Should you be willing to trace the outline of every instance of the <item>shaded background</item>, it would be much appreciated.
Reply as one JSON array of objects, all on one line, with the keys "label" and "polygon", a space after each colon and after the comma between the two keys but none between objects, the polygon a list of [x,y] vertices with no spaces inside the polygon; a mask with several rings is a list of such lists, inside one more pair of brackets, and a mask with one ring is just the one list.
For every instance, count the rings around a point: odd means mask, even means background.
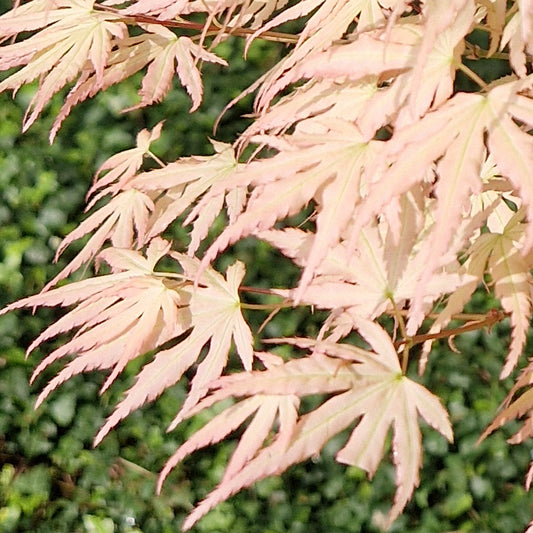
[{"label": "shaded background", "polygon": [[[133,362],[111,390],[99,398],[98,391],[106,376],[97,373],[75,377],[55,391],[37,411],[32,408],[38,393],[57,367],[51,368],[30,388],[28,378],[44,352],[38,351],[25,362],[24,349],[55,317],[54,310],[39,310],[36,316],[21,312],[0,317],[0,533],[23,532],[176,533],[186,513],[218,483],[234,444],[227,442],[196,453],[171,473],[159,498],[153,495],[157,473],[179,444],[206,421],[200,416],[167,435],[164,430],[177,411],[186,391],[183,382],[164,393],[158,401],[132,414],[95,449],[91,449],[93,436],[131,381],[142,361]],[[8,95],[0,94],[0,306],[35,292],[62,267],[51,263],[57,243],[83,218],[83,198],[95,170],[109,155],[134,146],[136,132],[167,118],[161,139],[152,148],[167,162],[183,155],[211,153],[212,125],[224,105],[281,56],[283,46],[256,42],[244,63],[241,41],[230,40],[219,47],[217,52],[228,59],[231,67],[223,70],[208,64],[204,70],[205,96],[201,110],[189,117],[190,100],[177,85],[162,105],[124,115],[119,111],[136,103],[139,75],[76,108],[51,147],[47,145],[48,130],[62,99],[58,97],[26,135],[20,136],[20,123],[33,88],[22,88],[14,101]],[[424,533],[450,531],[521,532],[533,514],[533,495],[525,493],[522,483],[533,448],[529,445],[510,447],[505,441],[513,427],[506,428],[475,447],[475,442],[495,412],[511,382],[499,383],[497,378],[506,352],[510,329],[504,324],[491,331],[470,332],[455,341],[461,354],[437,344],[423,382],[440,397],[451,414],[456,440],[451,446],[434,431],[424,429],[424,468],[421,474],[421,488],[390,531]],[[378,532],[394,495],[394,471],[386,460],[371,483],[360,469],[338,465],[332,457],[343,441],[342,435],[332,440],[317,460],[298,465],[279,478],[267,479],[221,504],[194,527],[194,532],[271,533],[326,533]],[[235,246],[232,252],[248,263],[247,285],[269,286],[295,279],[296,270],[266,245],[248,239]],[[314,334],[318,322],[305,310],[283,311],[270,326],[273,335]],[[231,142],[248,122],[238,117],[252,110],[249,97],[225,115],[216,139]],[[469,310],[480,313],[497,305],[480,292]],[[484,63],[485,77],[498,75],[505,65]],[[65,260],[74,255],[76,244],[65,253]],[[249,319],[259,324],[265,316],[253,315]],[[176,239],[180,238],[179,228],[174,229]]]}]

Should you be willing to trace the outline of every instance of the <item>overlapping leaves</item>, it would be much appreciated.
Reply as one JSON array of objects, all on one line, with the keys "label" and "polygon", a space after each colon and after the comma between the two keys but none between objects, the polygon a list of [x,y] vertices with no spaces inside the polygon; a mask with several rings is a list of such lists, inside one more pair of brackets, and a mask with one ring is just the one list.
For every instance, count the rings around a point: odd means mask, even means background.
[{"label": "overlapping leaves", "polygon": [[[96,442],[132,410],[155,398],[198,362],[188,395],[171,426],[223,400],[237,400],[179,447],[163,471],[161,479],[189,453],[223,439],[250,419],[219,486],[195,509],[184,525],[189,527],[212,507],[241,488],[319,453],[330,437],[351,426],[353,432],[336,459],[363,468],[372,476],[383,456],[389,430],[398,491],[388,519],[393,520],[402,510],[417,485],[422,452],[418,416],[451,440],[451,428],[444,408],[430,392],[406,376],[411,344],[426,339],[419,366],[422,372],[432,342],[467,303],[479,282],[491,286],[512,326],[511,346],[501,376],[510,375],[524,347],[532,306],[531,276],[533,239],[533,105],[530,70],[533,0],[465,0],[409,2],[401,0],[304,0],[300,3],[231,1],[215,3],[143,0],[97,6],[90,1],[33,0],[0,17],[1,38],[15,38],[0,47],[0,69],[23,68],[0,82],[0,90],[18,90],[24,83],[40,80],[23,125],[28,128],[54,93],[75,82],[52,128],[52,138],[72,106],[146,67],[137,108],[162,101],[177,74],[197,109],[202,97],[199,62],[225,63],[206,47],[232,33],[247,34],[250,42],[285,22],[306,19],[292,51],[257,82],[256,120],[234,146],[213,141],[214,155],[183,158],[155,170],[140,172],[151,143],[160,135],[161,126],[140,132],[137,147],[112,157],[99,169],[89,205],[111,198],[63,240],[59,253],[74,240],[93,232],[82,252],[40,294],[17,302],[4,310],[41,306],[76,306],[39,336],[29,350],[62,333],[75,334],[37,367],[36,375],[57,359],[73,358],[43,390],[38,402],[70,376],[95,368],[112,370],[103,388],[108,387],[131,359],[155,350],[153,357],[96,437]],[[209,264],[230,245],[250,234],[266,240],[291,259],[302,271],[298,286],[270,290],[294,304],[306,304],[330,311],[318,338],[280,340],[310,351],[309,355],[284,362],[271,354],[257,353],[267,370],[253,371],[252,335],[241,313],[238,291],[245,269],[238,261],[222,277]],[[488,55],[507,52],[514,74],[488,85],[462,62],[464,52],[476,56],[476,47],[465,39],[475,26],[490,33]],[[513,440],[517,442],[533,435],[532,365],[521,374],[506,404],[484,436],[514,417],[529,416]],[[95,258],[112,268],[109,274],[52,289],[56,283]],[[187,257],[159,237],[172,223],[193,223]],[[194,256],[225,204],[229,222],[201,259]],[[278,227],[309,205],[313,208],[305,230]],[[453,90],[458,69],[480,85],[479,92],[461,93]],[[246,371],[222,377],[232,342]],[[301,396],[325,394],[318,407],[304,414],[298,412]],[[357,329],[373,351],[337,343]],[[395,341],[373,321],[385,314],[393,316]],[[176,263],[176,272],[157,272],[154,265],[164,256]],[[252,143],[258,151],[246,162],[238,156]],[[176,26],[199,30],[198,35],[181,35]],[[418,331],[428,318],[433,321],[427,334]],[[193,12],[204,25],[182,19]],[[130,35],[125,25],[137,23],[138,31]]]},{"label": "overlapping leaves", "polygon": [[26,30],[42,29],[27,39],[0,47],[0,70],[6,70],[17,66],[26,65],[21,69],[0,82],[0,92],[11,89],[15,92],[23,85],[39,79],[39,87],[26,112],[23,124],[24,130],[31,126],[52,96],[72,81],[77,80],[66,99],[51,130],[50,141],[54,138],[62,122],[74,105],[119,82],[148,66],[140,91],[141,101],[136,107],[146,106],[162,100],[169,90],[173,76],[177,73],[193,102],[192,111],[200,105],[203,91],[201,79],[197,64],[200,60],[226,65],[225,61],[185,36],[178,36],[166,28],[159,25],[144,25],[144,33],[130,38],[123,14],[117,11],[95,9],[95,0],[51,0],[47,1],[33,1],[20,8],[16,8],[0,17],[0,41]]},{"label": "overlapping leaves", "polygon": [[72,339],[48,355],[36,369],[34,377],[55,361],[71,356],[76,356],[47,385],[37,400],[37,406],[59,385],[74,375],[96,369],[113,369],[101,391],[107,389],[125,367],[130,360],[155,349],[187,332],[188,336],[168,349],[157,352],[152,361],[144,366],[134,384],[95,438],[99,442],[111,428],[133,410],[160,395],[165,389],[178,381],[184,372],[201,357],[203,347],[209,342],[209,350],[199,365],[183,410],[193,407],[206,391],[206,384],[219,376],[224,368],[233,339],[245,369],[250,369],[252,362],[252,335],[240,312],[238,287],[244,275],[244,266],[239,262],[228,268],[226,281],[220,274],[210,270],[204,272],[201,278],[201,286],[194,290],[191,280],[196,277],[199,261],[171,252],[183,270],[182,274],[153,271],[157,262],[170,251],[170,243],[156,237],[148,247],[144,258],[141,253],[126,249],[108,248],[99,254],[98,260],[107,263],[112,270],[111,274],[72,283],[19,301],[5,308],[2,312],[25,307],[78,305],[43,332],[29,348],[28,353],[47,340],[63,333],[77,330]]},{"label": "overlapping leaves", "polygon": [[[392,522],[404,507],[419,482],[418,474],[422,453],[418,415],[451,441],[452,431],[447,413],[438,399],[423,387],[402,375],[397,354],[388,335],[376,324],[361,319],[357,327],[374,351],[367,351],[350,346],[326,342],[315,343],[306,339],[294,339],[290,342],[313,351],[310,356],[271,366],[267,370],[222,377],[211,384],[212,394],[200,403],[195,411],[231,396],[246,398],[216,416],[179,448],[162,472],[160,483],[176,463],[195,450],[222,439],[256,411],[255,418],[241,438],[220,485],[203,500],[189,516],[183,526],[187,530],[212,507],[232,494],[262,478],[280,473],[293,464],[316,455],[333,436],[356,423],[346,444],[337,454],[337,461],[362,468],[372,477],[382,459],[389,430],[393,430],[392,453],[396,471],[397,492],[388,518]],[[298,405],[296,398],[312,394],[334,394],[315,409],[296,418],[293,411]],[[263,445],[278,410],[280,419],[279,430],[270,443]],[[258,424],[258,416],[264,416],[263,424]]]}]

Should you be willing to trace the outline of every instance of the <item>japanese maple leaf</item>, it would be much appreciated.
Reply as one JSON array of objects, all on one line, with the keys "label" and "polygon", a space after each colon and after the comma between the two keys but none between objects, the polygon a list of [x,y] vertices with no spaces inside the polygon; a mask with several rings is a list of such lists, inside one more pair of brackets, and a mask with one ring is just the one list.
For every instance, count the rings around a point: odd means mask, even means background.
[{"label": "japanese maple leaf", "polygon": [[[464,48],[464,36],[470,31],[475,7],[473,0],[455,0],[444,5],[440,2],[425,2],[421,21],[413,25],[414,19],[398,19],[392,27],[390,18],[387,32],[382,28],[376,30],[384,20],[379,5],[375,2],[375,14],[371,23],[360,19],[353,41],[330,46],[332,41],[326,42],[325,51],[317,43],[321,34],[330,37],[322,28],[313,34],[302,33],[295,51],[274,68],[262,85],[255,104],[263,111],[278,92],[289,84],[303,78],[321,79],[325,77],[336,79],[343,77],[350,80],[361,79],[369,75],[390,78],[407,69],[411,70],[410,75],[404,78],[401,99],[396,101],[397,106],[409,98],[415,116],[421,115],[433,104],[443,103],[452,93],[456,65]],[[348,20],[347,11],[358,8],[363,3],[370,7],[374,2],[367,1],[343,6],[343,16],[338,12],[341,26]],[[327,27],[333,27],[333,21],[328,21]],[[290,8],[278,17],[280,18],[289,12]],[[403,2],[394,2],[399,7]]]},{"label": "japanese maple leaf", "polygon": [[[23,123],[23,131],[30,127],[52,96],[87,68],[95,74],[96,83],[101,86],[105,67],[115,39],[125,37],[127,33],[126,25],[118,20],[118,14],[93,10],[94,0],[78,0],[36,3],[31,10],[27,9],[22,21],[22,27],[18,26],[17,11],[3,18],[4,25],[0,21],[0,32],[7,21],[11,21],[18,30],[44,28],[31,37],[19,42],[2,46],[0,54],[0,70],[5,70],[14,66],[25,65],[21,70],[11,75],[0,83],[0,92],[11,89],[15,92],[24,84],[39,78],[39,87],[26,112]],[[0,33],[0,38],[14,34],[12,26],[4,33]]]},{"label": "japanese maple leaf", "polygon": [[505,363],[500,376],[502,378],[508,377],[516,365],[524,347],[528,330],[529,331],[532,306],[531,284],[533,280],[531,273],[532,264],[531,259],[527,260],[522,254],[515,240],[507,234],[496,237],[493,247],[492,253],[489,259],[488,269],[494,284],[495,295],[499,298],[503,310],[510,314],[512,333],[512,339]]},{"label": "japanese maple leaf", "polygon": [[492,231],[484,234],[477,239],[470,252],[469,261],[478,272],[478,281],[482,281],[485,270],[490,274],[496,295],[500,300],[503,310],[510,315],[512,338],[506,360],[500,376],[502,379],[509,376],[517,363],[525,344],[532,310],[531,271],[533,264],[533,258],[531,253],[524,256],[522,252],[525,230],[525,224],[521,223],[523,216],[522,210],[507,216],[507,222],[500,228],[489,219],[488,226]]},{"label": "japanese maple leaf", "polygon": [[[165,168],[143,173],[138,176],[131,182],[131,186],[147,193],[161,193],[155,203],[151,226],[147,238],[160,234],[177,218],[192,206],[197,199],[216,184],[224,182],[238,167],[233,148],[229,145],[221,142],[211,141],[216,154],[209,156],[197,156],[182,158],[175,162],[168,164]],[[243,188],[226,195],[222,193],[214,197],[207,206],[193,216],[187,218],[185,225],[194,219],[194,225],[191,235],[191,242],[189,246],[189,254],[194,253],[200,242],[206,235],[209,228],[221,209],[225,197],[231,221],[240,212],[245,192]],[[237,201],[231,202],[236,194]],[[243,197],[239,203],[239,196]]]},{"label": "japanese maple leaf", "polygon": [[[188,529],[215,505],[236,492],[262,478],[280,473],[293,464],[316,455],[333,436],[356,423],[348,442],[336,455],[338,461],[365,469],[369,476],[373,476],[383,456],[387,436],[392,426],[393,432],[392,444],[397,490],[394,503],[389,514],[389,523],[394,520],[406,504],[419,481],[418,475],[422,454],[420,429],[417,420],[419,415],[430,425],[452,441],[452,431],[447,414],[439,400],[426,389],[403,375],[396,352],[388,335],[376,324],[361,319],[358,325],[360,332],[376,352],[370,352],[348,345],[297,339],[292,341],[297,345],[314,349],[309,359],[295,360],[262,372],[221,378],[217,383],[222,391],[232,389],[235,396],[273,395],[302,395],[322,393],[334,394],[317,408],[299,417],[288,443],[282,438],[276,439],[242,464],[232,477],[227,477],[192,511],[182,527]],[[220,432],[218,421],[203,432],[197,442],[192,435],[191,450],[208,443],[210,437],[217,442]],[[236,408],[230,407],[230,417]]]},{"label": "japanese maple leaf", "polygon": [[[95,175],[93,184],[87,194],[87,198],[93,196],[92,201],[88,204],[87,210],[100,198],[106,194],[114,194],[126,188],[126,186],[133,178],[143,163],[145,157],[148,155],[155,159],[157,159],[150,151],[150,147],[151,143],[160,137],[163,121],[161,121],[150,131],[146,129],[141,130],[137,135],[136,141],[137,147],[120,152],[112,156],[108,159],[100,166]],[[109,171],[105,175],[101,176],[105,170]],[[104,190],[95,195],[100,189]]]},{"label": "japanese maple leaf", "polygon": [[[146,241],[149,213],[155,208],[149,196],[130,187],[129,184],[148,153],[155,158],[149,151],[150,143],[158,138],[163,123],[159,122],[151,132],[144,128],[137,136],[137,147],[114,155],[103,163],[96,173],[94,183],[88,193],[88,197],[93,196],[85,210],[89,210],[102,196],[109,194],[116,195],[110,201],[92,214],[64,238],[56,252],[56,260],[64,250],[74,241],[96,230],[79,254],[44,288],[46,290],[96,256],[106,240],[110,240],[115,247],[128,248],[133,245],[135,233],[138,247],[142,246]],[[99,176],[104,170],[110,170],[104,177]]]},{"label": "japanese maple leaf", "polygon": [[137,105],[133,109],[160,102],[170,89],[173,76],[176,73],[192,99],[192,106],[190,110],[192,112],[198,108],[202,100],[203,88],[200,73],[197,67],[198,61],[205,61],[227,66],[227,62],[213,53],[209,52],[188,37],[183,36],[179,37],[166,28],[154,25],[151,30],[167,40],[165,45],[149,65],[140,90],[141,102]]},{"label": "japanese maple leaf", "polygon": [[117,41],[117,47],[110,52],[101,81],[90,71],[83,71],[78,80],[66,97],[62,106],[55,119],[50,132],[49,138],[51,143],[60,129],[62,123],[75,105],[89,98],[115,84],[120,82],[141,70],[152,61],[158,55],[168,42],[167,38],[151,31],[153,25],[144,25],[145,33],[132,37],[126,37]]},{"label": "japanese maple leaf", "polygon": [[98,259],[106,262],[112,268],[112,274],[73,283],[16,302],[3,309],[2,313],[25,307],[78,305],[72,310],[43,332],[30,347],[30,351],[43,342],[60,334],[77,329],[72,339],[48,355],[36,369],[34,377],[56,360],[77,354],[47,385],[37,399],[37,406],[59,385],[74,375],[93,369],[113,369],[101,390],[108,388],[129,361],[147,352],[158,349],[163,344],[184,334],[185,338],[175,343],[173,347],[157,352],[152,361],[144,366],[134,384],[101,429],[95,439],[95,445],[122,419],[135,409],[158,396],[168,387],[176,383],[185,371],[200,358],[205,345],[209,342],[209,349],[199,364],[188,395],[180,412],[185,416],[207,392],[207,384],[219,377],[226,363],[232,340],[246,370],[251,368],[253,356],[251,332],[241,314],[237,288],[244,275],[244,267],[240,262],[228,267],[226,279],[212,269],[204,270],[200,278],[200,286],[195,289],[192,280],[196,278],[200,261],[175,253],[171,254],[181,265],[184,274],[155,272],[154,268],[159,259],[169,253],[170,243],[155,237],[148,246],[145,259],[139,252],[125,249],[109,248],[100,253]]},{"label": "japanese maple leaf", "polygon": [[[50,24],[54,23],[63,18],[65,11],[61,8],[72,7],[72,4],[65,1],[61,2],[57,0],[34,0],[23,4],[14,3],[16,8],[6,12],[0,16],[0,33],[4,38],[15,37],[21,32],[36,30]],[[47,14],[46,18],[43,13]]]},{"label": "japanese maple leaf", "polygon": [[[229,407],[213,418],[182,445],[178,449],[166,463],[158,479],[158,493],[167,475],[182,459],[196,450],[220,441],[226,437],[252,416],[254,417],[242,435],[224,474],[224,480],[231,479],[251,459],[255,456],[268,437],[275,420],[279,416],[279,430],[277,438],[289,443],[296,423],[299,404],[299,396],[287,394],[256,394]],[[241,373],[234,376],[218,378],[210,388],[217,389],[202,400],[184,416],[176,417],[169,427],[170,432],[182,419],[190,417],[217,403],[240,393],[238,388],[248,377],[248,373]],[[281,366],[284,362],[280,357],[267,353],[258,353],[257,355],[269,369]],[[294,362],[292,368],[305,363],[308,367],[317,363],[309,359]],[[283,371],[278,377],[282,379],[287,376]]]},{"label": "japanese maple leaf", "polygon": [[[409,190],[417,183],[423,183],[428,173],[435,171],[437,178],[435,189],[436,201],[434,215],[435,222],[421,254],[426,256],[427,263],[411,308],[410,318],[414,329],[423,320],[422,303],[424,291],[434,272],[460,251],[451,247],[453,235],[461,223],[463,210],[468,209],[471,194],[479,194],[482,188],[481,171],[485,158],[485,144],[502,174],[511,182],[524,204],[527,217],[533,216],[533,192],[529,170],[533,164],[533,137],[525,132],[514,122],[513,118],[533,126],[533,100],[521,94],[531,83],[530,79],[498,82],[486,95],[458,93],[438,109],[425,115],[420,121],[397,131],[387,145],[391,163],[375,181],[368,194],[358,207],[352,232],[352,243],[356,242],[361,229],[385,208],[391,197]],[[523,250],[528,251],[533,243],[533,231],[530,227],[526,234]],[[383,196],[383,190],[390,192]]]},{"label": "japanese maple leaf", "polygon": [[[268,107],[274,96],[290,84],[303,79],[337,79],[360,80],[368,76],[378,76],[389,77],[413,66],[415,58],[416,47],[420,39],[417,25],[401,25],[388,40],[382,29],[365,32],[356,36],[355,40],[333,45],[330,43],[341,36],[340,35],[327,42],[325,48],[314,46],[316,39],[324,33],[319,32],[277,65],[262,84],[256,99],[256,107],[262,110]],[[345,4],[344,10],[357,6]]]},{"label": "japanese maple leaf", "polygon": [[176,72],[182,83],[190,95],[193,102],[191,112],[200,105],[203,89],[197,63],[201,60],[225,65],[226,61],[206,50],[186,36],[179,37],[168,29],[156,24],[147,24],[142,27],[145,32],[140,35],[119,40],[116,48],[109,55],[101,80],[90,71],[85,70],[67,96],[51,128],[50,139],[52,141],[64,120],[70,112],[73,106],[103,90],[129,77],[148,66],[140,91],[141,103],[129,109],[134,109],[161,101],[170,89],[173,76]]},{"label": "japanese maple leaf", "polygon": [[[334,41],[342,38],[348,30],[349,26],[358,19],[357,31],[363,31],[382,25],[385,19],[380,2],[376,0],[356,0],[349,2],[341,0],[305,0],[287,8],[255,32],[251,37],[249,42],[265,31],[285,22],[305,16],[316,9],[315,13],[309,17],[293,51],[269,72],[257,96],[256,105],[259,109],[264,109],[272,99],[273,95],[279,92],[288,83],[283,79],[284,73],[293,71],[295,67],[314,52],[328,49]],[[365,61],[364,55],[360,55],[360,59]],[[402,2],[391,2],[397,4]]]},{"label": "japanese maple leaf", "polygon": [[168,253],[171,244],[161,239],[155,239],[148,247],[145,258],[139,252],[110,248],[100,254],[99,259],[104,261],[112,268],[112,274],[77,282],[23,299],[6,307],[1,313],[24,307],[78,305],[42,333],[30,346],[28,353],[45,341],[60,334],[77,329],[77,333],[67,342],[48,355],[36,368],[32,380],[56,360],[76,354],[76,358],[71,361],[48,384],[38,397],[37,406],[59,385],[74,375],[94,369],[113,369],[102,390],[108,387],[131,359],[151,350],[184,332],[190,327],[190,315],[188,311],[189,293],[183,291],[179,284],[154,275],[153,270],[160,258]]},{"label": "japanese maple leaf", "polygon": [[[255,232],[271,228],[278,220],[296,213],[311,200],[315,201],[318,215],[316,220],[317,228],[316,237],[307,257],[300,287],[304,287],[312,278],[318,265],[330,248],[339,242],[340,235],[349,222],[365,185],[364,170],[372,165],[378,153],[380,141],[365,142],[354,124],[338,119],[316,121],[314,130],[310,133],[298,131],[281,139],[265,136],[264,141],[279,149],[280,153],[271,158],[253,162],[235,174],[218,188],[214,187],[207,199],[223,191],[252,184],[254,189],[243,213],[230,223],[204,255],[203,264],[207,264],[222,250],[240,238]],[[205,204],[201,202],[197,211]]]},{"label": "japanese maple leaf", "polygon": [[453,92],[453,85],[456,69],[461,60],[461,56],[465,49],[464,38],[470,31],[473,24],[476,7],[474,0],[452,0],[445,3],[436,0],[424,2],[422,14],[423,20],[423,32],[416,52],[417,56],[411,74],[406,78],[409,80],[403,97],[409,100],[409,107],[415,118],[421,116],[431,107],[432,103],[436,107],[446,101]]},{"label": "japanese maple leaf", "polygon": [[115,247],[126,248],[132,247],[136,233],[139,246],[145,242],[145,236],[150,212],[153,210],[153,203],[149,196],[134,189],[128,189],[118,194],[102,207],[93,213],[63,239],[56,252],[56,260],[66,247],[76,240],[95,230],[94,234],[89,239],[83,248],[68,265],[45,286],[44,290],[47,290],[79,268],[93,259],[99,252],[106,240],[110,240]]},{"label": "japanese maple leaf", "polygon": [[[388,32],[377,30],[363,32],[356,36],[355,40],[332,46],[325,51],[316,50],[300,61],[271,85],[264,84],[259,94],[259,105],[265,106],[276,93],[289,84],[304,78],[316,80],[362,80],[369,75],[391,80],[394,87],[380,92],[390,97],[385,108],[393,107],[395,112],[400,112],[401,122],[411,121],[425,113],[430,107],[442,104],[452,93],[456,67],[464,49],[464,37],[469,31],[473,20],[474,4],[473,0],[458,0],[444,4],[437,2],[430,2],[426,10],[424,24],[414,24],[411,19],[401,20]],[[367,110],[362,114],[366,121],[372,120],[375,113],[382,115],[385,110],[391,115],[392,109],[385,109],[382,101],[373,113]],[[407,101],[410,106],[403,106]]]},{"label": "japanese maple leaf", "polygon": [[293,125],[306,119],[317,116],[354,121],[360,117],[374,94],[378,91],[378,77],[369,77],[363,81],[347,81],[341,82],[337,80],[311,80],[296,89],[294,93],[283,97],[255,120],[241,136],[240,142],[246,142],[255,135],[267,132],[272,135],[277,135],[285,132]]},{"label": "japanese maple leaf", "polygon": [[[155,354],[153,361],[145,365],[137,377],[137,381],[126,393],[126,397],[117,406],[95,438],[95,445],[99,443],[110,430],[133,410],[157,397],[166,388],[175,384],[188,369],[200,359],[204,346],[209,343],[207,353],[199,363],[188,394],[178,416],[185,416],[207,392],[209,383],[220,376],[226,364],[232,340],[245,369],[251,369],[253,356],[252,345],[252,334],[241,313],[238,292],[238,287],[244,275],[244,266],[239,261],[228,268],[225,279],[218,273],[211,269],[203,270],[199,280],[200,285],[194,290],[191,283],[180,290],[188,293],[188,319],[192,329],[186,338],[172,347]],[[197,279],[200,261],[172,251],[171,255],[182,265],[185,279]]]},{"label": "japanese maple leaf", "polygon": [[507,23],[501,37],[500,48],[502,51],[508,44],[510,53],[509,61],[515,72],[521,77],[527,76],[527,54],[531,54],[533,50],[533,34],[532,29],[533,9],[533,5],[530,1],[524,2],[518,1],[519,9],[510,19]]},{"label": "japanese maple leaf", "polygon": [[[483,189],[481,194],[471,196],[471,210],[465,212],[465,217],[456,233],[456,240],[460,244],[452,244],[451,249],[461,250],[462,263],[457,272],[465,281],[451,293],[447,299],[444,309],[439,312],[428,332],[430,334],[438,333],[452,321],[455,314],[463,312],[466,305],[480,284],[486,284],[485,276],[487,269],[487,262],[492,250],[494,242],[494,233],[503,234],[509,222],[514,219],[508,230],[521,220],[522,213],[518,214],[508,206],[519,206],[522,201],[511,193],[512,188],[508,181],[501,177],[499,172],[490,155],[484,162],[481,173],[481,179],[483,183]],[[419,361],[419,373],[423,374],[433,343],[433,339],[424,342]],[[520,246],[516,238],[516,231],[512,230],[514,243]],[[490,232],[481,234],[481,229],[486,227]]]},{"label": "japanese maple leaf", "polygon": [[[417,282],[426,266],[425,258],[417,253],[428,234],[424,217],[412,194],[405,194],[400,200],[394,232],[386,221],[367,227],[360,232],[356,253],[349,254],[346,242],[342,240],[327,253],[317,270],[315,278],[302,292],[301,301],[317,307],[335,310],[337,318],[332,322],[339,333],[351,322],[351,316],[362,316],[373,319],[387,312],[393,313],[404,308],[417,292]],[[315,238],[314,234],[293,228],[257,232],[257,236],[267,241],[293,260],[298,266],[304,266]],[[453,257],[448,264],[434,276],[425,293],[424,308],[428,313],[435,301],[456,290],[472,278],[466,273],[458,273],[458,263]],[[276,290],[278,294],[291,299],[297,296],[297,290]],[[350,332],[345,330],[341,336]],[[341,329],[336,328],[342,323]]]}]

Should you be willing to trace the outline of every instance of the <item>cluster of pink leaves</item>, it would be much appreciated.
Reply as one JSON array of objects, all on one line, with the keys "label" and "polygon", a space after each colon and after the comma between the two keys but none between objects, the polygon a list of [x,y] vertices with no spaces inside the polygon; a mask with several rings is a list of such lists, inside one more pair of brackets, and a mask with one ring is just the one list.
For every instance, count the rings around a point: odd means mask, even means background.
[{"label": "cluster of pink leaves", "polygon": [[[132,359],[152,350],[155,354],[95,438],[97,443],[124,417],[177,382],[186,370],[199,363],[187,397],[172,426],[225,399],[235,400],[180,447],[163,470],[159,483],[181,459],[200,448],[223,439],[249,420],[219,486],[192,512],[183,527],[189,528],[212,507],[240,489],[318,453],[331,437],[352,425],[352,434],[336,458],[374,474],[383,456],[391,427],[397,491],[388,521],[396,519],[417,485],[422,453],[418,416],[451,441],[452,431],[446,410],[432,393],[405,375],[410,342],[431,314],[430,334],[439,334],[464,307],[480,283],[489,280],[513,326],[510,347],[501,375],[509,376],[522,353],[532,308],[533,224],[533,78],[527,72],[533,48],[533,0],[463,0],[410,2],[403,0],[303,0],[287,8],[285,0],[260,3],[237,0],[215,2],[163,0],[94,3],[86,0],[31,0],[0,17],[0,36],[11,41],[0,48],[0,69],[24,66],[0,83],[0,92],[40,80],[22,127],[30,127],[54,93],[74,82],[51,131],[52,140],[73,105],[145,68],[138,107],[162,101],[176,73],[198,108],[203,97],[198,61],[225,63],[211,48],[229,35],[248,35],[248,44],[285,22],[302,18],[306,21],[293,49],[249,90],[256,90],[256,119],[232,146],[213,141],[214,155],[184,158],[143,173],[142,165],[163,125],[139,133],[136,147],[111,157],[98,171],[88,197],[88,209],[104,198],[110,199],[62,241],[58,255],[74,240],[92,234],[82,252],[39,294],[9,305],[3,312],[23,307],[76,306],[41,334],[28,351],[60,333],[74,332],[72,339],[50,354],[37,368],[35,376],[57,359],[74,356],[44,390],[37,403],[72,375],[97,368],[111,370],[105,390]],[[245,267],[237,261],[222,278],[209,264],[230,245],[249,235],[269,242],[302,268],[298,286],[271,290],[294,305],[308,305],[330,311],[318,339],[278,339],[302,355],[286,362],[269,352],[253,352],[253,336],[241,313],[239,290]],[[476,53],[466,39],[476,25],[490,34],[489,56],[506,53],[514,74],[487,84],[462,64],[463,56]],[[505,408],[487,429],[486,435],[510,419],[532,412],[531,387],[514,401],[514,395],[532,384],[533,364],[523,370]],[[54,288],[58,282],[91,261],[106,262],[112,273]],[[172,224],[192,225],[186,255],[160,235]],[[278,225],[310,204],[314,209],[312,231]],[[228,224],[200,258],[194,257],[220,212],[226,211]],[[178,35],[190,14],[203,14],[206,22],[196,38]],[[462,70],[479,82],[479,92],[455,93],[456,71]],[[395,316],[405,342],[397,343],[375,320],[385,314]],[[245,369],[235,375],[222,375],[233,343]],[[307,414],[298,413],[301,396],[327,394],[322,404]],[[340,341],[355,330],[370,345],[367,351]],[[533,435],[531,414],[512,441],[519,442]],[[175,271],[158,271],[155,266],[164,255],[176,263]],[[256,155],[250,161],[240,162],[239,155],[247,145],[257,145]],[[425,341],[418,369],[423,372],[433,341]],[[142,30],[130,37],[129,24]],[[264,369],[252,369],[255,359]]]}]

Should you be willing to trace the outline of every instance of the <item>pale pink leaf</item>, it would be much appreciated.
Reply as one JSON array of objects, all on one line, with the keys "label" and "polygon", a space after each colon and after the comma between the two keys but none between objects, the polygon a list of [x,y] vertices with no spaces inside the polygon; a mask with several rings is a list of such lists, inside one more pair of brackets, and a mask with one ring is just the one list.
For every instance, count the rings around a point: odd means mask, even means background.
[{"label": "pale pink leaf", "polygon": [[[87,194],[88,199],[98,190],[111,184],[116,181],[117,183],[112,187],[104,192],[104,194],[109,192],[114,193],[124,188],[127,183],[133,178],[141,166],[145,157],[149,152],[151,143],[159,138],[163,124],[162,120],[150,131],[146,129],[141,130],[137,135],[137,145],[135,148],[126,150],[112,156],[103,163],[96,172],[94,182]],[[110,171],[103,176],[102,173],[106,170]]]},{"label": "pale pink leaf", "polygon": [[153,400],[159,396],[164,390],[178,382],[183,374],[197,359],[201,350],[207,339],[198,337],[192,334],[187,339],[173,348],[158,352],[152,362],[145,365],[138,375],[136,382],[126,393],[126,397],[115,408],[112,414],[98,432],[94,440],[94,446],[97,446],[110,430],[133,411],[145,403]]},{"label": "pale pink leaf", "polygon": [[193,434],[185,443],[181,445],[171,457],[167,461],[159,476],[157,487],[157,492],[160,492],[163,482],[173,468],[187,456],[197,450],[215,443],[219,442],[236,429],[249,417],[258,410],[264,400],[263,396],[257,395],[229,407],[213,418],[204,426]]},{"label": "pale pink leaf", "polygon": [[134,234],[137,233],[137,243],[143,243],[148,221],[149,213],[153,208],[153,202],[147,195],[133,189],[129,189],[120,193],[81,223],[77,228],[67,235],[60,245],[56,253],[56,258],[74,241],[82,237],[96,228],[98,228],[88,241],[84,247],[68,265],[45,286],[46,291],[60,280],[65,278],[84,264],[92,260],[100,251],[106,240],[110,240],[114,246],[126,248],[132,246],[134,239]]},{"label": "pale pink leaf", "polygon": [[500,300],[503,310],[510,313],[512,332],[512,338],[509,352],[500,375],[502,379],[508,376],[516,365],[525,345],[531,314],[531,305],[530,286],[532,281],[530,271],[530,266],[521,254],[515,243],[510,238],[500,237],[496,243],[489,264],[489,269],[494,282],[495,294]]}]

